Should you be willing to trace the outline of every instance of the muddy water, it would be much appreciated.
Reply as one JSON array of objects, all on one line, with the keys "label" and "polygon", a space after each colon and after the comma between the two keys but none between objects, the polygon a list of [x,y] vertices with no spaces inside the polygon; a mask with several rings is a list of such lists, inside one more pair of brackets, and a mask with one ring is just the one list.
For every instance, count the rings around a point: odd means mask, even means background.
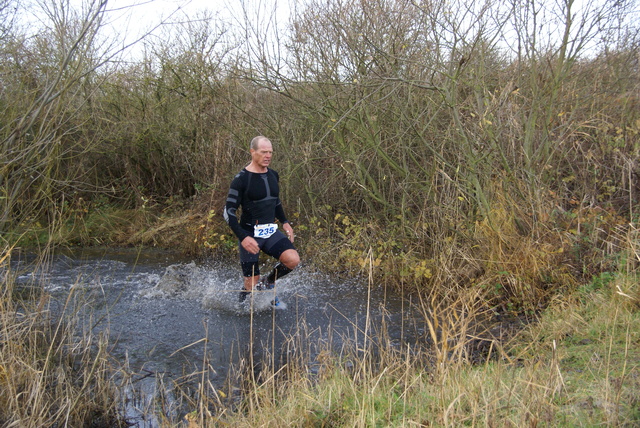
[{"label": "muddy water", "polygon": [[[314,370],[312,358],[324,349],[340,347],[345,341],[361,343],[385,330],[385,338],[395,347],[419,334],[422,329],[408,313],[408,303],[391,291],[368,284],[366,280],[337,281],[325,276],[308,272],[303,266],[278,282],[275,290],[282,303],[278,309],[271,308],[272,291],[257,293],[243,305],[238,305],[238,292],[241,282],[239,265],[236,261],[190,260],[166,251],[110,250],[85,250],[55,255],[43,270],[32,272],[28,258],[21,259],[14,269],[23,270],[17,281],[24,284],[42,283],[52,295],[52,310],[61,310],[71,292],[74,310],[79,316],[83,330],[108,332],[112,346],[111,354],[128,367],[131,375],[124,389],[127,418],[138,427],[157,427],[157,397],[161,394],[170,405],[163,412],[165,417],[176,420],[181,417],[179,400],[172,395],[172,385],[188,386],[191,381],[198,382],[191,374],[201,372],[205,366],[212,385],[223,389],[230,369],[244,359],[258,367],[265,357],[276,365],[284,363],[290,354],[303,351],[309,355],[310,370]],[[265,260],[264,272],[272,266],[271,260]]]}]

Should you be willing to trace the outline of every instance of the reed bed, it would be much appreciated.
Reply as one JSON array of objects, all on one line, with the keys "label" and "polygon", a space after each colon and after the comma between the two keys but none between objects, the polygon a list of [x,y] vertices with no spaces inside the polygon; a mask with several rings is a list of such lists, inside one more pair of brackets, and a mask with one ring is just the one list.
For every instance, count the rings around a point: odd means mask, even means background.
[{"label": "reed bed", "polygon": [[[321,367],[314,373],[308,372],[309,357],[277,368],[264,367],[267,374],[260,380],[245,377],[244,396],[232,411],[227,410],[210,419],[208,426],[436,426],[451,427],[464,425],[509,427],[516,426],[634,426],[640,419],[637,409],[639,397],[637,333],[640,322],[637,311],[621,310],[625,302],[602,301],[591,307],[564,303],[544,317],[539,325],[531,326],[506,344],[485,335],[491,346],[481,361],[471,362],[460,349],[473,347],[475,336],[469,336],[451,345],[420,344],[364,349],[347,340],[338,350],[327,345],[314,362]],[[564,338],[554,338],[555,323],[581,319],[593,310],[604,310],[607,322],[597,319],[581,324],[584,329]],[[440,335],[451,338],[460,334],[455,325],[441,326]],[[604,299],[611,289],[595,296]]]},{"label": "reed bed", "polygon": [[31,427],[76,426],[109,427],[126,426],[120,412],[115,377],[117,366],[110,357],[107,333],[97,335],[79,325],[76,315],[79,307],[72,288],[67,301],[53,313],[50,297],[39,288],[33,287],[35,295],[25,296],[15,285],[11,270],[3,266],[2,291],[0,298],[0,317],[2,329],[0,333],[0,425],[7,427]]},{"label": "reed bed", "polygon": [[[490,426],[503,427],[526,426],[635,426],[640,420],[637,409],[640,402],[640,351],[638,347],[640,322],[640,291],[637,271],[633,270],[604,285],[597,281],[573,294],[555,297],[535,321],[521,324],[507,323],[514,328],[504,330],[496,329],[496,322],[488,323],[481,296],[471,290],[445,303],[431,295],[420,296],[415,305],[426,327],[424,336],[413,343],[394,344],[388,341],[383,321],[374,328],[367,320],[364,327],[354,324],[350,334],[313,343],[315,356],[311,356],[305,334],[293,334],[285,347],[301,351],[287,354],[289,359],[276,363],[273,355],[265,355],[257,376],[243,359],[234,376],[242,386],[232,405],[210,418],[200,419],[200,426],[339,426]],[[630,232],[630,255],[637,259],[635,235]]]}]

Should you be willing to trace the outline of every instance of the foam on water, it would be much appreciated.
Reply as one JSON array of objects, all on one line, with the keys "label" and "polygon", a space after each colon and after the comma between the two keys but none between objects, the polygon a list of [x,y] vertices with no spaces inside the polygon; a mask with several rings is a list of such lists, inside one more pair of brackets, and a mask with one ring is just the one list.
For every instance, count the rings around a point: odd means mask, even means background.
[{"label": "foam on water", "polygon": [[145,282],[150,286],[142,288],[137,292],[144,298],[167,298],[178,297],[182,298],[200,300],[204,309],[219,310],[244,314],[251,312],[263,312],[274,308],[271,303],[277,295],[280,301],[275,309],[282,310],[288,308],[284,298],[291,290],[292,283],[285,278],[277,283],[276,287],[271,290],[255,291],[249,294],[243,303],[239,303],[239,294],[242,289],[242,277],[238,274],[237,279],[228,279],[220,278],[217,271],[199,265],[193,262],[174,264],[167,267],[162,275],[154,274],[148,274]]}]

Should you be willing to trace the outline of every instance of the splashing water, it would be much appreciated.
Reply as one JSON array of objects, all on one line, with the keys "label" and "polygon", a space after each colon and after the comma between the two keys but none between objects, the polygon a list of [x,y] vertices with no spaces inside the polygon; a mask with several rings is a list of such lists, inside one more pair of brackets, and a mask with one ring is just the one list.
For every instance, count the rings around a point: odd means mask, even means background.
[{"label": "splashing water", "polygon": [[[280,354],[283,346],[292,335],[308,344],[312,353],[318,351],[326,341],[338,342],[347,337],[361,340],[369,326],[364,323],[384,321],[389,339],[398,344],[407,339],[405,317],[409,316],[401,298],[390,291],[373,287],[362,281],[337,282],[328,277],[298,269],[277,282],[275,289],[251,293],[242,305],[237,301],[242,282],[239,264],[235,262],[189,260],[168,252],[149,250],[106,250],[94,249],[56,255],[47,266],[33,269],[28,256],[14,262],[13,270],[20,273],[17,285],[42,284],[52,296],[52,310],[60,309],[70,292],[80,295],[87,302],[80,311],[88,324],[99,318],[104,321],[89,327],[94,331],[107,331],[113,345],[112,354],[129,366],[134,380],[124,394],[143,394],[141,399],[129,398],[128,418],[139,419],[138,426],[154,426],[147,416],[138,416],[152,411],[152,397],[158,394],[158,379],[175,381],[187,373],[201,371],[204,354],[213,368],[212,382],[222,384],[231,366],[250,349],[256,359],[268,354]],[[281,302],[277,310],[270,306],[275,294]]]}]

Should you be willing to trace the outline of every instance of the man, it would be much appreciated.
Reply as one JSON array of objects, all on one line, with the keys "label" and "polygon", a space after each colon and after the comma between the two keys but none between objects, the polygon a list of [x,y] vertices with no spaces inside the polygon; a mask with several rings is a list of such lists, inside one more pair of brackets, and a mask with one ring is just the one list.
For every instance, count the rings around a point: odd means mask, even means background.
[{"label": "man", "polygon": [[[250,143],[251,162],[236,175],[230,186],[224,212],[224,218],[239,240],[240,259],[244,280],[244,288],[239,297],[240,302],[244,301],[249,293],[254,289],[273,289],[276,280],[291,272],[300,262],[299,254],[293,244],[294,232],[287,219],[279,197],[279,176],[277,172],[269,168],[273,152],[271,141],[263,136],[256,136]],[[260,280],[259,262],[259,254],[261,250],[279,261],[271,273]],[[280,231],[275,223],[276,218],[280,221],[286,235]],[[241,206],[241,219],[237,218],[237,210]],[[272,303],[275,307],[278,303],[277,298]]]}]

